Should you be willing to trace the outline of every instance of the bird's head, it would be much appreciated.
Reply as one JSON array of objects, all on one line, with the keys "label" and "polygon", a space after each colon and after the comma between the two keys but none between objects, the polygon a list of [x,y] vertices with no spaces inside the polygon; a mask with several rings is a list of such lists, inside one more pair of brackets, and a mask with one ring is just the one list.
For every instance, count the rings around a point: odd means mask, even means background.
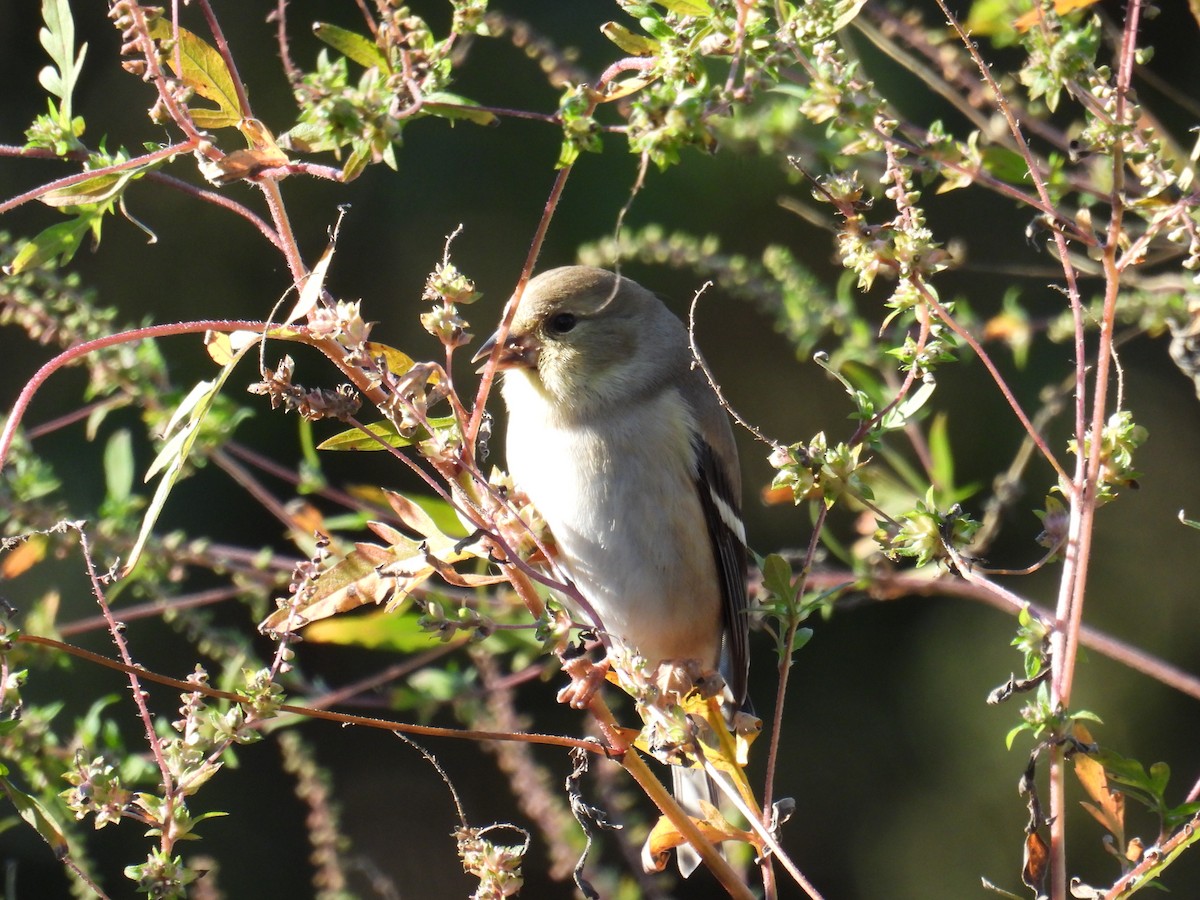
[{"label": "bird's head", "polygon": [[[687,347],[682,324],[651,292],[629,279],[596,267],[572,266],[549,270],[529,281],[510,330],[498,354],[498,367],[517,377],[527,377],[552,404],[587,412],[614,402],[632,400],[659,384],[669,372],[678,371],[680,355]],[[495,345],[495,336],[480,349],[477,360],[489,354]]]}]

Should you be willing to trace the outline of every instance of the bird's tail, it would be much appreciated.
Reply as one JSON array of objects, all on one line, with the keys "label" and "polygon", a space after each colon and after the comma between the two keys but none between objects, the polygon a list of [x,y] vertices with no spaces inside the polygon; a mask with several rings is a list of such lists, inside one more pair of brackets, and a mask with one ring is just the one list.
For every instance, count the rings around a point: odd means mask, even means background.
[{"label": "bird's tail", "polygon": [[[701,767],[671,766],[673,781],[673,795],[682,808],[689,816],[702,820],[707,818],[700,804],[701,799],[716,807],[719,803],[719,789]],[[678,870],[685,879],[700,865],[701,858],[689,843],[683,843],[676,848]]]}]

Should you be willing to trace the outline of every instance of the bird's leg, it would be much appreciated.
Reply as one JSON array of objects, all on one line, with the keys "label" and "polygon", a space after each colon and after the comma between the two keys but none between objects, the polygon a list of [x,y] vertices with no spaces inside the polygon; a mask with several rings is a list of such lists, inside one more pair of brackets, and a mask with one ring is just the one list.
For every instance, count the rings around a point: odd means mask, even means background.
[{"label": "bird's leg", "polygon": [[561,689],[557,696],[558,701],[577,709],[587,708],[605,680],[610,667],[607,657],[599,663],[594,663],[585,651],[572,654],[569,647],[562,660],[563,670],[571,680],[570,684]]}]

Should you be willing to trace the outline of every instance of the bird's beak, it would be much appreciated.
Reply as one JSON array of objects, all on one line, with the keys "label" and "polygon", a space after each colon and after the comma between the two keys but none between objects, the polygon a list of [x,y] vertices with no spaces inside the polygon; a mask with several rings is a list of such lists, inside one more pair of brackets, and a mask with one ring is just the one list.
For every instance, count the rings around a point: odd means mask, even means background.
[{"label": "bird's beak", "polygon": [[[496,368],[500,370],[516,368],[536,368],[538,357],[542,345],[532,334],[516,334],[510,333],[500,348],[497,358]],[[472,363],[478,363],[489,358],[497,344],[497,334],[493,334],[480,348],[472,359]]]}]

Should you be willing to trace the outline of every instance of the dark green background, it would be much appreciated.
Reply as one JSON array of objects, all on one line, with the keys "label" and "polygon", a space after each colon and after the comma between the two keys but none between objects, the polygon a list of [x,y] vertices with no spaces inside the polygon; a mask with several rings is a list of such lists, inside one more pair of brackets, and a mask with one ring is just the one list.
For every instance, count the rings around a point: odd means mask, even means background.
[{"label": "dark green background", "polygon": [[[912,599],[854,606],[816,627],[793,672],[777,794],[795,796],[798,810],[783,837],[794,859],[828,899],[981,897],[980,875],[1017,892],[1025,806],[1015,790],[1030,742],[1005,751],[1003,736],[1017,721],[1017,707],[986,707],[984,697],[1019,665],[1008,617],[962,600]],[[375,337],[419,357],[441,352],[417,324],[422,284],[450,232],[462,223],[453,258],[487,296],[467,312],[478,335],[488,332],[516,278],[549,190],[559,139],[553,126],[511,119],[492,129],[426,119],[406,129],[397,172],[374,166],[349,187],[294,177],[282,185],[306,259],[316,259],[341,202],[349,205],[328,286],[341,298],[361,298]],[[1086,620],[1187,669],[1199,669],[1195,574],[1200,537],[1174,519],[1179,509],[1200,514],[1200,419],[1192,385],[1169,365],[1165,340],[1140,339],[1123,351],[1128,406],[1151,433],[1137,461],[1142,487],[1100,513]],[[280,257],[243,220],[170,190],[142,182],[128,192],[129,210],[159,235],[155,246],[124,220],[109,220],[99,253],[83,251],[71,266],[129,321],[264,316],[290,283]],[[465,896],[471,890],[448,837],[457,820],[445,787],[414,752],[387,734],[313,724],[304,730],[328,768],[352,844],[411,897]],[[627,221],[720,235],[723,250],[758,254],[768,242],[786,245],[833,290],[840,275],[830,234],[781,209],[777,198],[808,196],[774,158],[689,152],[680,167],[650,176]],[[718,284],[701,307],[700,343],[734,406],[776,439],[803,441],[819,430],[843,440],[853,429],[841,390],[810,362],[798,361],[763,313],[723,295]],[[229,898],[310,896],[302,815],[269,743],[240,751],[241,766],[219,776],[196,800],[196,808],[233,811],[202,826],[197,850],[220,860],[219,881]],[[1028,212],[976,190],[927,198],[936,234],[965,241],[967,264],[936,281],[943,298],[961,294],[982,317],[995,311],[1006,287],[1017,283],[1035,316],[1060,309],[1052,261],[1025,242]],[[1125,755],[1171,764],[1176,803],[1200,774],[1200,723],[1195,702],[1091,653],[1079,665],[1075,703],[1104,717],[1096,736]],[[77,4],[77,28],[90,47],[76,106],[89,122],[88,143],[107,133],[109,148],[166,138],[144,118],[151,91],[116,65],[118,36],[96,4]],[[948,411],[960,482],[988,484],[1015,452],[1021,434],[980,364],[945,369],[934,402]],[[576,244],[610,235],[637,168],[619,138],[607,138],[604,155],[583,157],[572,175],[540,260],[543,267],[571,262]],[[278,524],[212,468],[179,485],[165,523],[226,541],[286,548]],[[35,77],[44,60],[36,41],[38,3],[0,1],[0,144],[20,144],[24,127],[45,104]],[[293,108],[264,16],[273,3],[217,2],[257,113],[276,131],[287,128]],[[557,100],[532,63],[505,42],[479,41],[456,87],[483,103],[550,112]],[[564,45],[580,47],[582,67],[596,73],[616,56],[597,25],[620,14],[613,3],[530,0],[494,4]],[[473,745],[431,741],[477,825],[518,818],[506,783]],[[763,447],[742,441],[749,537],[759,552],[806,545],[810,530],[804,510],[763,507],[755,498],[770,476]],[[1164,13],[1147,26],[1159,71],[1185,93],[1197,94],[1196,24],[1180,3],[1163,3]],[[56,463],[81,511],[101,498],[100,449],[74,428],[39,445]],[[29,832],[0,833],[0,858],[15,863],[19,898],[67,895],[55,861]],[[1023,566],[1037,557],[1035,507],[1051,480],[1048,467],[1035,465],[991,561]],[[1022,372],[1000,351],[1006,375],[1028,409],[1036,406],[1039,387],[1070,372],[1071,348],[1040,342]],[[28,692],[35,702],[69,690],[74,711],[107,691],[127,694],[122,679],[78,666],[70,674],[36,673]],[[300,665],[337,686],[393,661],[389,655],[301,645]],[[149,623],[128,630],[134,654],[150,668],[182,677],[196,658],[182,640]],[[1071,869],[1094,883],[1111,882],[1117,870],[1100,849],[1100,829],[1075,808],[1068,828]],[[946,114],[904,73],[872,54],[859,37],[873,76],[909,118],[923,122]],[[286,464],[296,460],[294,421],[247,397],[259,412],[238,435]],[[101,832],[94,845],[113,897],[131,895],[119,869],[145,851],[135,826]],[[0,399],[6,407],[49,351],[0,332]],[[292,2],[293,53],[304,66],[317,52],[306,26],[317,18],[355,26],[352,3]],[[554,684],[534,684],[519,695],[537,729],[575,733],[586,723],[552,703]],[[329,460],[331,474],[406,489],[406,473],[382,455]],[[0,159],[0,196],[7,197],[69,171],[58,164]],[[681,313],[701,280],[690,274],[630,265],[627,272],[663,294]],[[78,405],[80,378],[59,374],[35,400],[28,423],[43,422]],[[180,338],[163,343],[174,374],[184,384],[212,373],[198,339]],[[766,715],[774,695],[773,654],[765,639],[755,646],[753,694]],[[56,221],[55,211],[30,203],[0,220],[0,228],[27,236]],[[524,897],[566,897],[569,887],[543,881],[539,839],[535,836]],[[93,613],[74,559],[62,598],[64,621]],[[1053,605],[1057,570],[1009,584],[1034,601]],[[1200,865],[1190,858],[1167,879],[1178,897],[1200,896]],[[19,608],[43,587],[36,575],[1,588]],[[315,358],[301,358],[300,381],[333,379]],[[444,32],[448,9],[430,1],[415,6]],[[225,193],[260,209],[257,191],[237,183]],[[1152,836],[1152,821],[1131,808],[1131,830]],[[1035,278],[998,275],[1001,266],[1038,267]],[[1186,144],[1187,116],[1167,111],[1167,120]],[[678,896],[710,896],[699,878],[676,891]],[[538,758],[565,774],[560,754],[540,750]],[[154,694],[164,715],[176,700],[166,689]],[[251,377],[249,368],[230,381],[235,394]],[[88,645],[109,653],[109,639],[97,634]],[[1066,427],[1059,422],[1052,445],[1063,447]],[[965,504],[978,514],[986,491]]]}]

